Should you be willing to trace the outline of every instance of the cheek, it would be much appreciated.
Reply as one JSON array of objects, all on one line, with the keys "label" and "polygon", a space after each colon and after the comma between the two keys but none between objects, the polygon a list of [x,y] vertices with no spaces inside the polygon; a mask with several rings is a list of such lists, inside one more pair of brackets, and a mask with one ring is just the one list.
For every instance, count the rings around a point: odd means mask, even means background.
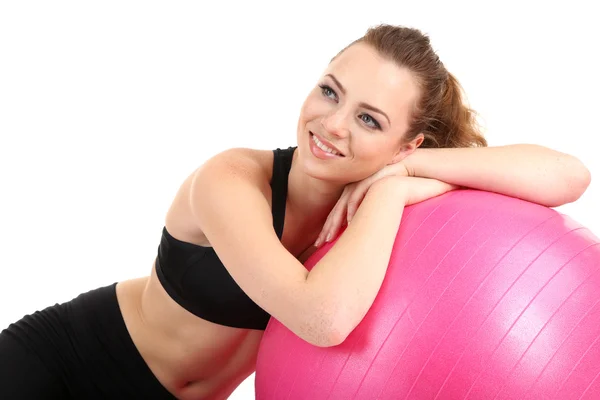
[{"label": "cheek", "polygon": [[329,109],[328,104],[320,98],[313,94],[311,94],[307,99],[303,105],[301,111],[303,121],[310,121],[321,117],[327,113]]},{"label": "cheek", "polygon": [[360,132],[360,134],[353,136],[353,146],[355,149],[355,155],[360,158],[365,160],[369,160],[378,159],[377,155],[382,155],[386,149],[385,143],[374,136],[375,134],[368,132]]},{"label": "cheek", "polygon": [[[379,137],[370,137],[361,135],[360,137],[356,137],[353,144],[354,154],[355,158],[362,163],[367,168],[378,170],[384,167],[391,158],[391,154],[390,150],[392,145],[387,140],[383,140]],[[371,134],[375,136],[379,134]]]}]

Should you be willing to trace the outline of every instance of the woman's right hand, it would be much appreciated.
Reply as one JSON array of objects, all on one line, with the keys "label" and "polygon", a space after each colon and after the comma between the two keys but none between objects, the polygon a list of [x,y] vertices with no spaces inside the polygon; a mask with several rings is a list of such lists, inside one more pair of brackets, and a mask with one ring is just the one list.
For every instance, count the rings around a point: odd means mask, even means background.
[{"label": "woman's right hand", "polygon": [[354,182],[346,185],[341,195],[333,209],[330,212],[314,245],[315,247],[319,247],[336,236],[343,225],[350,223],[371,185],[384,178],[397,177],[406,177],[410,173],[402,161],[388,165],[370,176],[360,181]]},{"label": "woman's right hand", "polygon": [[[405,202],[405,206],[418,203],[445,193],[459,188],[458,186],[449,184],[435,179],[394,175],[379,177],[375,180],[363,181],[349,185],[345,189],[340,199],[328,217],[316,242],[314,247],[318,247],[334,239],[345,222],[350,225],[352,217],[360,206],[360,201],[372,187],[376,187],[380,185],[394,185],[398,190],[402,191]],[[348,219],[344,221],[346,214],[348,214]]]}]

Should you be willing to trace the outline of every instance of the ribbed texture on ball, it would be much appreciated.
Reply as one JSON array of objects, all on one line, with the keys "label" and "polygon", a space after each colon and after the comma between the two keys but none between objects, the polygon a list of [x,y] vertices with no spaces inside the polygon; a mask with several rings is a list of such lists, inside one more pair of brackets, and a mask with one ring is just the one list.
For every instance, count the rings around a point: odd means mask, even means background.
[{"label": "ribbed texture on ball", "polygon": [[[330,348],[315,347],[298,338],[276,320],[271,319],[261,345],[256,369],[256,395],[258,400],[447,399],[600,399],[600,240],[583,226],[551,209],[498,194],[461,189],[407,208],[403,217],[383,285],[373,305],[361,323],[341,345]],[[305,263],[309,269],[330,249],[330,244],[319,250]]]}]

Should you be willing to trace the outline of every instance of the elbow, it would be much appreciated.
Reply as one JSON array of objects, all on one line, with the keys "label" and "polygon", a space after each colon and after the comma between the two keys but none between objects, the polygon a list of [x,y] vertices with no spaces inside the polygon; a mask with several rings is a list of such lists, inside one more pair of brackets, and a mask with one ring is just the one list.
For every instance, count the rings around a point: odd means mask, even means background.
[{"label": "elbow", "polygon": [[582,164],[580,170],[575,178],[573,179],[574,183],[573,194],[572,192],[573,197],[572,201],[579,199],[585,192],[589,186],[591,182],[591,172]]},{"label": "elbow", "polygon": [[571,166],[567,169],[567,176],[565,177],[566,183],[566,188],[565,203],[571,203],[577,200],[585,193],[591,182],[591,173],[587,167],[580,161],[572,156]]},{"label": "elbow", "polygon": [[571,159],[567,166],[565,166],[561,185],[554,185],[555,194],[554,199],[548,202],[547,206],[552,207],[556,207],[577,201],[585,192],[591,183],[591,173],[587,167],[580,161],[574,157],[570,157]]},{"label": "elbow", "polygon": [[345,341],[350,334],[352,330],[345,329],[341,326],[338,327],[334,326],[329,331],[327,336],[327,340],[325,342],[322,347],[332,347],[340,345]]},{"label": "elbow", "polygon": [[303,335],[299,335],[302,339],[314,346],[324,348],[337,346],[343,343],[352,331],[343,326],[331,324],[321,324],[323,323],[315,324],[313,321]]},{"label": "elbow", "polygon": [[318,315],[313,315],[304,323],[305,329],[301,336],[304,340],[317,347],[334,347],[342,344],[348,337],[359,323],[360,319],[355,316],[354,318],[344,313],[336,312],[332,310],[325,310],[321,309]]},{"label": "elbow", "polygon": [[343,344],[365,317],[375,298],[375,293],[370,296],[362,295],[358,295],[351,298],[345,290],[336,291],[329,289],[327,291],[319,292],[324,294],[312,297],[312,300],[304,304],[308,306],[302,314],[301,328],[299,329],[302,333],[301,337],[306,341],[315,346],[322,347],[334,347]]},{"label": "elbow", "polygon": [[334,347],[342,344],[346,340],[350,333],[350,331],[345,331],[341,329],[331,328],[326,332],[318,337],[310,341],[309,342],[315,346],[320,347]]}]

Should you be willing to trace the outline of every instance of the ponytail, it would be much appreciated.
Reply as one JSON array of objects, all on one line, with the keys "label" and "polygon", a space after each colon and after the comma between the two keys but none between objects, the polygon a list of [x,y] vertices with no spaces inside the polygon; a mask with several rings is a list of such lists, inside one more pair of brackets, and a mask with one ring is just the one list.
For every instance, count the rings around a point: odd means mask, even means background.
[{"label": "ponytail", "polygon": [[422,147],[483,147],[487,146],[487,142],[481,133],[476,118],[476,112],[465,105],[462,88],[457,80],[451,73],[447,73],[447,80],[442,84],[441,98],[439,103],[437,115],[431,119],[424,131],[425,138]]}]

